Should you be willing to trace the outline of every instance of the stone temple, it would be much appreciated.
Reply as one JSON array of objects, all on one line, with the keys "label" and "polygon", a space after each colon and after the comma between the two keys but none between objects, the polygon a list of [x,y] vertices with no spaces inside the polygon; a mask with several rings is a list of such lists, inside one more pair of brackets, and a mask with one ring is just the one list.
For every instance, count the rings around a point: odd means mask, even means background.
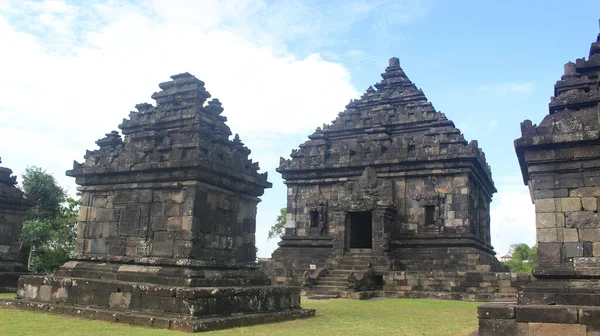
[{"label": "stone temple", "polygon": [[[488,272],[509,271],[496,259],[490,238],[490,202],[496,190],[485,156],[476,141],[467,142],[459,130],[442,112],[437,112],[422,92],[409,80],[396,58],[392,58],[379,83],[369,88],[360,99],[351,101],[332,123],[316,129],[306,142],[293,151],[289,160],[282,158],[278,169],[287,185],[287,217],[284,235],[272,257],[263,267],[277,283],[312,286],[312,290],[337,295],[349,288],[380,287],[387,291],[422,290],[460,292],[486,281],[479,275],[468,281],[461,275],[443,275],[452,281],[426,283],[417,279],[432,278],[425,272]],[[415,272],[411,282],[404,272]],[[491,281],[500,280],[495,272]],[[370,273],[369,281],[360,280]],[[511,286],[509,274],[507,287]]]},{"label": "stone temple", "polygon": [[501,304],[493,303],[479,307],[479,335],[600,335],[600,218],[598,214],[600,190],[600,33],[596,42],[592,43],[588,59],[577,59],[575,63],[570,62],[564,65],[564,74],[554,87],[554,94],[549,105],[549,113],[538,126],[526,119],[521,125],[522,137],[514,141],[525,184],[529,187],[536,214],[538,263],[532,274],[538,279],[525,287],[518,297],[517,304]]},{"label": "stone temple", "polygon": [[25,309],[40,310],[105,320],[192,332],[312,316],[316,312],[300,308],[300,289],[296,287],[271,286],[269,278],[257,267],[255,246],[256,206],[265,188],[271,187],[266,174],[258,174],[259,165],[248,158],[250,151],[237,136],[230,140],[231,133],[222,114],[223,108],[217,98],[205,103],[210,94],[204,89],[204,83],[188,73],[183,73],[160,85],[161,91],[151,95],[158,105],[140,104],[119,127],[124,138],[115,130],[96,142],[100,149],[86,152],[84,163],[76,163],[66,174],[75,177],[82,195],[82,205],[78,224],[76,249],[72,260],[60,267],[53,276],[24,276],[19,279],[17,299],[4,301],[5,305]]},{"label": "stone temple", "polygon": [[19,254],[23,221],[27,211],[31,206],[31,202],[25,199],[22,191],[15,186],[17,182],[15,176],[12,176],[12,170],[4,167],[0,167],[0,292],[16,292],[18,278],[22,275],[28,274],[27,268],[22,262]]}]

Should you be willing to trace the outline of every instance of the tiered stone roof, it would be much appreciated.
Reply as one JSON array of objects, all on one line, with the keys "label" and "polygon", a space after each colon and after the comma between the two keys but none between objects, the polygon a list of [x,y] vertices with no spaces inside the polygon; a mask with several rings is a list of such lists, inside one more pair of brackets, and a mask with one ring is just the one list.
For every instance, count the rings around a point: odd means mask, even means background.
[{"label": "tiered stone roof", "polygon": [[430,162],[460,159],[472,161],[493,190],[490,167],[486,163],[485,154],[478,146],[477,141],[467,142],[461,132],[444,113],[437,112],[422,92],[407,76],[400,66],[398,58],[392,58],[382,77],[382,81],[367,89],[360,99],[351,101],[330,125],[324,125],[309,136],[310,140],[300,145],[298,149],[292,150],[291,159],[281,159],[278,171],[282,173],[285,179],[301,171],[357,167],[391,165],[401,170],[415,162],[426,161]]},{"label": "tiered stone roof", "polygon": [[[84,185],[95,181],[91,176],[97,174],[124,172],[130,171],[134,173],[147,171],[180,169],[181,178],[214,178],[213,173],[227,176],[230,180],[227,184],[234,189],[239,184],[250,183],[261,187],[254,188],[253,194],[261,195],[265,187],[270,187],[266,173],[260,174],[258,164],[249,158],[250,151],[241,141],[237,134],[230,140],[231,131],[225,123],[227,118],[221,115],[223,107],[217,98],[205,103],[211,95],[204,87],[205,83],[188,73],[171,76],[172,80],[158,85],[162,90],[153,94],[152,98],[156,100],[156,106],[146,103],[136,105],[137,112],[131,112],[128,119],[124,119],[120,127],[125,139],[115,130],[96,142],[100,149],[86,152],[84,164],[74,163],[74,169],[67,172],[68,176],[87,177],[78,179],[77,183]],[[140,182],[167,176],[168,175],[152,174],[147,176],[131,174],[132,179]],[[196,168],[194,172],[181,172],[186,168]],[[213,181],[219,185],[224,181]],[[169,179],[178,178],[169,175]],[[209,170],[210,174],[201,173]]]}]

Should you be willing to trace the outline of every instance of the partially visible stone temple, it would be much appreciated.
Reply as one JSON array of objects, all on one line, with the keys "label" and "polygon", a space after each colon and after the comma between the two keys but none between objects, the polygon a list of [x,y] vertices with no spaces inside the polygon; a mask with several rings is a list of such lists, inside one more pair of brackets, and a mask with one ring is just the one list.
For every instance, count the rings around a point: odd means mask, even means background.
[{"label": "partially visible stone temple", "polygon": [[[316,130],[299,148],[292,151],[290,160],[281,158],[279,170],[287,186],[287,217],[285,234],[265,268],[277,283],[299,285],[304,282],[325,292],[338,292],[347,289],[351,271],[371,269],[373,282],[387,291],[426,290],[464,293],[470,287],[479,287],[480,282],[494,282],[495,289],[483,288],[487,294],[498,290],[498,276],[494,273],[489,280],[477,275],[467,282],[463,275],[446,274],[447,281],[424,283],[428,272],[492,272],[509,270],[496,259],[490,237],[490,202],[496,190],[485,156],[476,141],[467,142],[460,131],[443,113],[437,112],[422,92],[409,80],[396,58],[392,58],[379,83],[369,88],[360,99],[351,101],[332,123]],[[403,272],[415,272],[412,281],[408,281]]]},{"label": "partially visible stone temple", "polygon": [[12,170],[4,167],[0,167],[0,292],[16,292],[18,278],[22,275],[28,274],[28,270],[20,258],[20,249],[21,235],[23,223],[27,210],[32,206],[31,202],[25,199],[22,191],[16,187],[16,176],[12,176]]},{"label": "partially visible stone temple", "polygon": [[300,288],[270,285],[270,279],[257,267],[255,245],[256,207],[265,188],[270,188],[266,173],[258,173],[258,164],[249,159],[250,151],[236,134],[232,141],[221,104],[216,98],[205,103],[210,96],[201,81],[186,72],[160,84],[161,91],[153,94],[157,106],[139,103],[119,127],[124,137],[114,130],[96,143],[100,148],[86,153],[84,163],[76,163],[66,174],[75,177],[82,199],[74,257],[51,276],[24,276],[20,278],[17,299],[3,301],[7,306],[69,314],[90,318],[192,332],[312,316],[316,312],[300,308]]},{"label": "partially visible stone temple", "polygon": [[526,286],[515,304],[503,304],[493,303],[479,307],[479,335],[600,335],[600,220],[598,215],[600,191],[600,33],[596,42],[592,43],[588,59],[577,59],[575,63],[570,62],[564,65],[564,74],[554,87],[554,94],[549,105],[549,114],[537,126],[527,119],[521,125],[522,138],[515,140],[515,147],[521,168],[524,182],[529,188],[536,213],[537,244],[538,262],[532,273],[537,279]]}]

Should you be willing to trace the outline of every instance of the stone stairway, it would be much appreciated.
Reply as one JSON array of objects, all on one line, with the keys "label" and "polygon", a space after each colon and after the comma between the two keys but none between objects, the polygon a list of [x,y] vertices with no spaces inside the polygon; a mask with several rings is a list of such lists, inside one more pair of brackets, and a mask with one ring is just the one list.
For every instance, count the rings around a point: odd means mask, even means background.
[{"label": "stone stairway", "polygon": [[348,296],[348,277],[353,272],[362,271],[368,268],[373,259],[371,249],[351,249],[340,259],[328,262],[328,273],[324,276],[318,279],[315,285],[311,288],[306,290],[306,296],[312,299],[344,298]]}]

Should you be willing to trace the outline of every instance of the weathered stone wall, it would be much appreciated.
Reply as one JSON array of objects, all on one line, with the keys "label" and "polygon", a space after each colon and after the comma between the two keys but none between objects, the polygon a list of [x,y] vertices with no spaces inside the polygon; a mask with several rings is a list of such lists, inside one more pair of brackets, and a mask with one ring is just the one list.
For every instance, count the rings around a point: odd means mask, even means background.
[{"label": "weathered stone wall", "polygon": [[441,296],[445,299],[462,299],[478,301],[489,301],[502,298],[516,298],[516,293],[522,291],[523,286],[532,281],[532,276],[527,273],[481,272],[446,272],[442,271],[422,272],[395,271],[384,274],[384,285],[383,290],[386,296],[395,297],[410,297],[410,295],[425,297]]},{"label": "weathered stone wall", "polygon": [[[389,229],[390,239],[400,239],[408,235],[412,235],[431,231],[447,233],[470,233],[478,237],[484,242],[489,243],[489,204],[491,200],[476,183],[470,181],[467,175],[444,175],[432,173],[427,176],[411,177],[392,177],[386,178],[393,182],[393,199],[396,212],[393,225]],[[348,195],[349,191],[345,183],[334,184],[304,185],[289,185],[288,192],[288,221],[294,223],[295,235],[299,236],[320,235],[333,235],[345,228],[334,220],[334,205]],[[435,225],[425,226],[425,205],[431,205],[435,206]],[[324,223],[318,222],[316,227],[310,228],[314,224],[310,213],[316,210],[319,214],[319,219]],[[315,206],[315,200],[322,200],[323,205]],[[377,176],[384,179],[386,174],[381,174]]]},{"label": "weathered stone wall", "polygon": [[315,268],[326,268],[327,262],[331,255],[331,246],[329,247],[315,247],[309,249],[305,247],[289,247],[285,249],[279,249],[274,252],[272,258],[268,260],[260,262],[261,268],[272,280],[274,284],[281,285],[302,286],[302,277],[305,271],[309,270],[311,265],[315,265]]},{"label": "weathered stone wall", "polygon": [[216,189],[204,184],[191,183],[169,184],[120,184],[122,185],[84,188],[80,217],[75,259],[80,260],[139,260],[146,258],[175,259],[171,263],[177,264],[179,259],[208,259],[221,262],[234,260],[244,262],[251,262],[255,260],[254,235],[257,198],[244,197],[228,191]]}]

